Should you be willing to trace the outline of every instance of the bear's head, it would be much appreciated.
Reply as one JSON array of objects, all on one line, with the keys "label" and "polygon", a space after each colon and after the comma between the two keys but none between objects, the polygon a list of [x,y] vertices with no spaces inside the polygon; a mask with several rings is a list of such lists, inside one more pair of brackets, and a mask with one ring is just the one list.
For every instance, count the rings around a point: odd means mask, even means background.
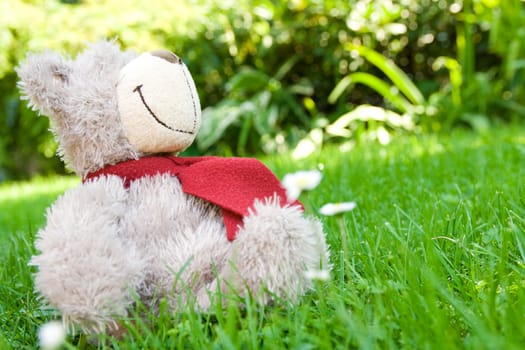
[{"label": "bear's head", "polygon": [[52,130],[59,145],[59,153],[67,165],[80,176],[84,176],[105,166],[151,154],[180,152],[192,143],[200,126],[201,109],[197,92],[192,78],[183,61],[171,52],[162,50],[139,55],[130,51],[124,52],[113,42],[103,41],[91,45],[74,59],[64,57],[52,52],[28,55],[27,59],[16,69],[20,78],[19,87],[32,108],[49,117]]}]

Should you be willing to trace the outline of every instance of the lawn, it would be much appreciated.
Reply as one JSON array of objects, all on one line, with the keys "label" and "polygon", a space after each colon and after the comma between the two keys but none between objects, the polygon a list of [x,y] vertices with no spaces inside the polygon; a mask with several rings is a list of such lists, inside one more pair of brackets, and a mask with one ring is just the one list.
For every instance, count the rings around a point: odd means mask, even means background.
[{"label": "lawn", "polygon": [[[134,349],[208,348],[233,349],[282,348],[305,349],[355,348],[364,349],[520,349],[525,343],[525,188],[523,184],[525,157],[525,126],[511,125],[480,133],[458,130],[446,135],[410,135],[397,137],[386,147],[375,144],[360,144],[345,153],[334,146],[327,147],[307,160],[295,161],[286,156],[262,159],[280,177],[289,172],[306,169],[322,169],[324,176],[319,187],[300,196],[308,213],[317,215],[316,210],[327,202],[354,201],[358,204],[354,211],[323,219],[334,265],[330,281],[316,281],[315,289],[296,306],[279,305],[262,309],[247,301],[244,309],[231,304],[225,312],[196,313],[190,310],[176,314],[165,311],[144,321],[129,322],[129,334],[121,342],[101,335],[99,348]],[[50,178],[19,184],[0,185],[0,244],[2,248],[0,278],[0,348],[33,349],[37,343],[36,334],[39,326],[53,317],[51,312],[38,308],[39,301],[32,291],[31,270],[27,267],[36,230],[44,224],[45,207],[64,189],[77,183],[76,178]],[[93,348],[83,337],[69,338],[70,348]]]}]

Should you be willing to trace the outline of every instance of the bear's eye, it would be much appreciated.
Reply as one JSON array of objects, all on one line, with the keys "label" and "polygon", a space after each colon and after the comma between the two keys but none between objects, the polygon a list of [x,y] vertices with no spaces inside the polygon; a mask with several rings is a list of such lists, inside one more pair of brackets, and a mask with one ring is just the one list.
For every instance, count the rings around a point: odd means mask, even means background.
[{"label": "bear's eye", "polygon": [[183,62],[182,61],[178,56],[171,52],[167,50],[157,50],[150,52],[151,55],[164,59],[171,63],[177,64],[181,64]]}]

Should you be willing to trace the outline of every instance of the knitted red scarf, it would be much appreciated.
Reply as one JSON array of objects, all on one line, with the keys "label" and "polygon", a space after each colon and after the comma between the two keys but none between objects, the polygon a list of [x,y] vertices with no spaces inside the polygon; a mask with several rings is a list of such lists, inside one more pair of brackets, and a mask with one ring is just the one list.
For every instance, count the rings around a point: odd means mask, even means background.
[{"label": "knitted red scarf", "polygon": [[[228,240],[234,241],[238,228],[242,225],[242,221],[253,204],[255,199],[262,199],[276,195],[284,206],[288,203],[286,192],[277,178],[266,166],[256,159],[250,158],[191,157],[161,156],[157,157],[147,157],[136,160],[131,160],[112,165],[91,173],[84,178],[83,182],[103,176],[112,175],[118,176],[124,180],[124,185],[127,189],[131,182],[146,176],[154,176],[158,174],[169,174],[178,178],[185,193],[198,197],[216,205],[221,209],[227,233]],[[302,206],[301,202],[295,201],[292,205]]]}]

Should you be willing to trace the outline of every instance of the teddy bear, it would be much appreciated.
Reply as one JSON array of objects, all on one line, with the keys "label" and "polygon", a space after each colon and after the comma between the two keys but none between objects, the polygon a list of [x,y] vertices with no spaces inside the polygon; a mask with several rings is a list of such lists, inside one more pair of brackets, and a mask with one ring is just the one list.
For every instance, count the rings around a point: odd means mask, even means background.
[{"label": "teddy bear", "polygon": [[46,304],[60,314],[64,323],[90,333],[113,331],[139,302],[154,311],[158,309],[159,301],[164,299],[174,312],[189,305],[197,310],[208,310],[218,298],[225,298],[229,295],[250,296],[261,306],[280,300],[293,304],[312,287],[304,271],[330,268],[329,253],[321,223],[317,218],[305,215],[303,206],[297,201],[289,201],[277,177],[261,162],[253,158],[219,157],[212,156],[182,157],[178,154],[192,144],[200,127],[201,111],[199,97],[192,77],[183,61],[170,51],[163,50],[141,53],[123,51],[115,41],[102,40],[89,45],[74,58],[51,51],[29,54],[17,68],[22,99],[27,100],[29,107],[50,118],[50,127],[58,143],[58,153],[67,166],[83,180],[79,185],[66,191],[47,209],[45,226],[38,231],[35,241],[36,252],[29,264],[35,267],[35,288]]}]

